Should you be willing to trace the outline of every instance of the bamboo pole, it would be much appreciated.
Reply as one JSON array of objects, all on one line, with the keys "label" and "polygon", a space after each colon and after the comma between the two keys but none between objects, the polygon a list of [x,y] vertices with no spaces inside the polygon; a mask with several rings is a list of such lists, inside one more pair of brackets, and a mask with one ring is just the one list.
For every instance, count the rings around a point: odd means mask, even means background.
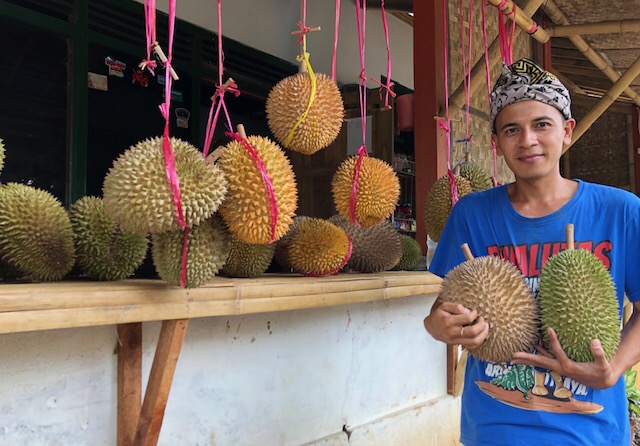
[{"label": "bamboo pole", "polygon": [[[569,40],[575,45],[577,49],[613,82],[615,82],[621,77],[598,53],[594,51],[584,39],[580,36],[568,36]],[[544,9],[546,13],[555,24],[560,25],[570,25],[569,21],[559,8],[553,2],[553,0],[548,0],[544,2]],[[636,105],[640,106],[640,95],[629,86],[624,91],[633,101]]]},{"label": "bamboo pole", "polygon": [[[531,14],[528,14],[517,6],[512,0],[502,1],[504,0],[487,0],[492,4],[500,8],[502,12],[506,14],[512,21],[515,20],[516,25],[528,33],[536,40],[541,43],[546,43],[550,37],[546,30],[538,26],[536,22],[531,18]],[[515,7],[515,16],[511,13]]]},{"label": "bamboo pole", "polygon": [[[485,62],[484,57],[480,57],[474,66],[471,71],[471,77],[469,87],[471,96],[481,86],[485,84]],[[487,49],[490,68],[492,68],[501,61],[499,38],[497,36],[491,43]],[[462,109],[465,105],[466,101],[464,89],[464,83],[461,81],[459,85],[450,97],[450,103],[455,107]],[[528,16],[533,15],[545,0],[530,0],[526,5],[522,12]],[[519,27],[515,34],[516,39],[522,31]]]},{"label": "bamboo pole", "polygon": [[579,35],[608,34],[613,33],[621,33],[636,32],[640,31],[640,20],[620,20],[618,21],[608,21],[593,23],[589,23],[574,25],[567,25],[553,26],[547,30],[551,37],[565,37]]},{"label": "bamboo pole", "polygon": [[624,91],[628,88],[632,81],[636,79],[640,73],[640,56],[636,60],[603,96],[601,100],[581,119],[574,130],[572,138],[571,144],[563,149],[563,154],[588,130],[595,120],[599,118],[607,109],[620,95]]}]

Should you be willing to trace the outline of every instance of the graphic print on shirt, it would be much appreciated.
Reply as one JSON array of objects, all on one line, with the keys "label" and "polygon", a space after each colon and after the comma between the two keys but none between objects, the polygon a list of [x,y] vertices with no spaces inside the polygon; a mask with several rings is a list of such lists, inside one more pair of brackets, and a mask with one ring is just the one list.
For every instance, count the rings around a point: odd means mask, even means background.
[{"label": "graphic print on shirt", "polygon": [[[593,390],[569,378],[563,377],[556,371],[541,371],[531,366],[517,364],[505,365],[486,363],[485,375],[489,381],[476,381],[476,385],[484,392],[495,399],[509,405],[523,409],[559,413],[595,414],[603,410],[603,406],[575,398],[586,398]],[[540,272],[550,257],[566,249],[566,243],[560,242],[543,243],[545,244],[494,246],[488,247],[488,254],[502,258],[515,265],[523,274],[535,297],[538,296]],[[576,249],[590,250],[610,271],[612,244],[609,240],[596,242],[575,242]]]}]

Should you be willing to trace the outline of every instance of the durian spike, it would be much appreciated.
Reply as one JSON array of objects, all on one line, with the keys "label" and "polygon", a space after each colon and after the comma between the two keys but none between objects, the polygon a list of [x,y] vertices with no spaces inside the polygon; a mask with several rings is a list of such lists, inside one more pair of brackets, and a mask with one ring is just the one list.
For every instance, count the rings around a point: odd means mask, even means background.
[{"label": "durian spike", "polygon": [[247,139],[247,135],[243,124],[238,124],[237,126],[237,130],[241,137],[246,140]]},{"label": "durian spike", "polygon": [[567,224],[566,227],[566,238],[567,242],[566,245],[566,250],[571,250],[571,251],[575,249],[574,232],[574,225],[572,224]]},{"label": "durian spike", "polygon": [[470,250],[470,249],[467,243],[463,243],[461,246],[462,249],[464,253],[466,260],[472,260],[474,257]]}]

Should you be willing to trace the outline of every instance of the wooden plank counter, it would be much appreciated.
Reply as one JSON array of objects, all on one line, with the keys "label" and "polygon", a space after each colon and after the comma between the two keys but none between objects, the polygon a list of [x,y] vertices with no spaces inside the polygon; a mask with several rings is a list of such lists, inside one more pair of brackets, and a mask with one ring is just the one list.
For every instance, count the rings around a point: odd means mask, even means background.
[{"label": "wooden plank counter", "polygon": [[137,322],[248,314],[311,308],[383,300],[435,293],[439,291],[441,279],[427,272],[392,271],[376,274],[344,274],[320,277],[303,277],[298,275],[270,274],[254,279],[236,279],[217,277],[208,285],[193,289],[170,287],[160,280],[127,280],[115,282],[71,281],[48,283],[0,285],[0,333],[10,333],[53,329],[130,323]]}]

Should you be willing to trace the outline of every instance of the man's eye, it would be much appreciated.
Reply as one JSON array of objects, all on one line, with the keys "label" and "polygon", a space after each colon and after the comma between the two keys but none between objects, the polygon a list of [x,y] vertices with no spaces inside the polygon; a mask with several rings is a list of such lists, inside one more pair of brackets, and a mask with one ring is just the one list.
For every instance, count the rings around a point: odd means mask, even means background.
[{"label": "man's eye", "polygon": [[517,129],[515,128],[509,128],[505,130],[505,134],[512,134],[516,133]]}]

